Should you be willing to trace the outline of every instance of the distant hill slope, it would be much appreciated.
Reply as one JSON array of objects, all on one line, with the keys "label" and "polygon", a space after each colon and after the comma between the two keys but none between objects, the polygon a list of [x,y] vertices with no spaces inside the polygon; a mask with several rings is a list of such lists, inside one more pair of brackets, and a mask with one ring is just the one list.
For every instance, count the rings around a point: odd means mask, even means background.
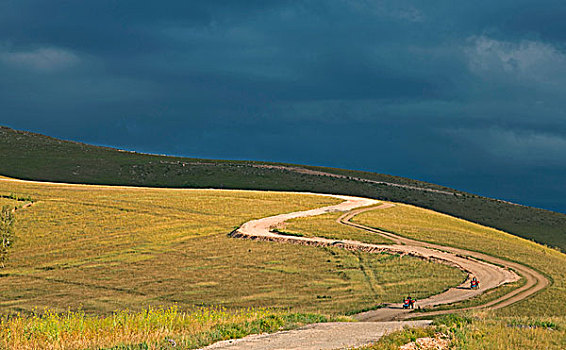
[{"label": "distant hill slope", "polygon": [[0,174],[10,177],[32,180],[95,184],[126,185],[161,187],[180,187],[307,191],[355,195],[406,203],[430,209],[503,230],[519,236],[562,249],[566,252],[566,214],[523,206],[471,194],[432,184],[400,177],[374,173],[322,167],[249,161],[231,161],[149,155],[61,140],[38,134],[0,127]]}]

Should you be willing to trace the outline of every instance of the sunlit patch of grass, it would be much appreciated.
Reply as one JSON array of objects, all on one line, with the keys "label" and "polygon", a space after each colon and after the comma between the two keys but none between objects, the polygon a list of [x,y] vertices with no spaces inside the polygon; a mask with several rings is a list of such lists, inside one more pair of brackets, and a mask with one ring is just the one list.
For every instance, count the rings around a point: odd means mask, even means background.
[{"label": "sunlit patch of grass", "polygon": [[191,311],[184,311],[175,306],[167,308],[149,308],[140,312],[118,311],[106,316],[91,316],[82,311],[56,313],[48,310],[25,316],[17,315],[0,318],[0,347],[8,349],[73,349],[123,347],[141,346],[145,348],[156,349],[166,345],[185,348],[193,348],[206,345],[221,340],[239,338],[252,333],[272,332],[283,329],[287,329],[314,322],[326,322],[328,317],[315,314],[300,314],[261,308],[254,308],[231,310],[219,307],[207,307],[197,308]]},{"label": "sunlit patch of grass", "polygon": [[286,222],[280,230],[288,234],[295,235],[299,235],[307,237],[321,237],[339,240],[351,240],[377,244],[391,244],[391,241],[379,235],[367,231],[337,223],[336,220],[344,213],[329,213],[317,216],[293,219]]},{"label": "sunlit patch of grass", "polygon": [[461,317],[456,316],[442,317],[435,321],[439,330],[451,335],[454,348],[461,349],[561,349],[566,348],[566,331],[563,327],[566,325],[564,317],[546,318],[541,319],[525,317],[496,317],[489,313],[474,313],[463,321]]},{"label": "sunlit patch of grass", "polygon": [[[345,281],[359,281],[367,286],[364,290],[356,291],[346,285],[344,290],[356,295],[363,300],[368,300],[364,303],[350,304],[350,308],[340,308],[338,312],[349,313],[374,308],[384,303],[399,302],[405,295],[410,294],[416,298],[421,299],[443,291],[462,282],[465,278],[465,274],[459,270],[443,265],[423,261],[417,258],[406,256],[400,256],[388,254],[371,254],[345,251],[338,248],[326,248],[332,255],[332,261],[335,261],[336,271]],[[340,290],[335,287],[330,289],[327,294],[331,295]]]},{"label": "sunlit patch of grass", "polygon": [[483,252],[495,256],[519,262],[538,270],[544,273],[551,278],[552,284],[543,291],[528,299],[498,310],[496,315],[507,316],[526,315],[553,316],[566,316],[566,304],[561,302],[557,303],[556,300],[566,300],[566,255],[554,249],[490,228],[429,210],[397,203],[394,207],[369,211],[356,216],[353,221],[369,226],[386,230],[414,239]]}]

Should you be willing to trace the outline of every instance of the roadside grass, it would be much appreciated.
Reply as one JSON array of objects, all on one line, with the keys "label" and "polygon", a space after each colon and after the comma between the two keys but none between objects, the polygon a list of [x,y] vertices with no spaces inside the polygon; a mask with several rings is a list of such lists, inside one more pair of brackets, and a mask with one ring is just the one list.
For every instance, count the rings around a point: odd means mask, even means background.
[{"label": "roadside grass", "polygon": [[552,283],[549,287],[532,297],[496,311],[497,316],[566,316],[566,304],[555,300],[566,300],[566,255],[554,249],[493,229],[425,209],[403,204],[398,204],[394,207],[366,212],[356,216],[353,220],[358,223],[392,232],[414,239],[483,252],[495,256],[525,264],[551,277]]},{"label": "roadside grass", "polygon": [[392,255],[360,254],[331,249],[234,239],[226,235],[236,227],[249,220],[285,212],[310,209],[341,202],[329,197],[272,192],[158,189],[0,182],[0,193],[16,193],[32,197],[36,201],[34,206],[17,212],[16,240],[6,267],[0,271],[0,311],[10,314],[31,312],[35,307],[48,308],[54,312],[82,309],[87,313],[108,314],[115,310],[128,309],[138,311],[148,307],[179,305],[183,309],[199,306],[221,306],[233,308],[270,307],[295,311],[341,314],[372,307],[384,302],[396,301],[408,291],[420,295],[429,275],[439,276],[439,282],[426,291],[431,295],[462,281],[464,276],[458,270],[408,257],[400,258]]},{"label": "roadside grass", "polygon": [[[127,310],[118,311],[106,316],[94,316],[85,314],[82,310],[55,313],[48,310],[25,316],[0,317],[0,348],[11,349],[99,349],[107,348],[120,349],[150,349],[179,348],[190,349],[205,346],[217,341],[240,338],[250,334],[270,332],[294,328],[310,323],[325,322],[336,319],[316,314],[292,313],[288,311],[257,308],[234,310],[210,307],[184,311],[175,306],[167,308],[150,308],[137,312],[131,312]],[[340,321],[348,320],[341,316]]]},{"label": "roadside grass", "polygon": [[432,337],[437,333],[436,328],[432,326],[428,327],[406,328],[400,331],[392,332],[385,335],[372,345],[364,346],[354,349],[363,350],[398,350],[401,346],[414,341],[419,338]]},{"label": "roadside grass", "polygon": [[[566,324],[564,318],[555,318],[544,320],[539,319],[517,318],[495,318],[485,316],[472,319],[471,323],[458,326],[453,330],[454,336],[453,344],[456,349],[538,349],[542,350],[553,349],[557,350],[566,348],[566,333],[565,328]],[[549,327],[544,324],[551,324],[560,325],[557,327]]]},{"label": "roadside grass", "polygon": [[349,226],[339,224],[335,221],[344,213],[329,213],[313,217],[298,218],[287,221],[281,229],[288,233],[300,234],[306,237],[322,237],[330,239],[343,240],[353,240],[376,244],[391,244],[391,241],[379,235]]},{"label": "roadside grass", "polygon": [[435,318],[433,326],[425,328],[409,328],[388,334],[372,345],[359,348],[360,350],[397,349],[402,345],[412,342],[419,338],[432,337],[437,334],[442,334],[451,340],[450,349],[469,349],[480,350],[503,349],[538,349],[542,350],[551,349],[561,350],[566,348],[566,318],[562,317],[543,318],[521,317],[499,317],[490,312],[475,312],[470,314],[460,315],[447,315]]}]

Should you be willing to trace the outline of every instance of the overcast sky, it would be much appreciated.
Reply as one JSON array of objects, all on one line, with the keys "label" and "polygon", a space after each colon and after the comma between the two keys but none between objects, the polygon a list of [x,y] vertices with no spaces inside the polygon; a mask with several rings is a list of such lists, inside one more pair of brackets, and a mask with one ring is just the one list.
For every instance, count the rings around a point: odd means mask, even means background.
[{"label": "overcast sky", "polygon": [[153,1],[46,1],[4,0],[0,2],[0,124],[63,138],[146,152],[213,158],[268,160],[360,169],[410,177],[516,202],[566,212],[566,2],[562,0],[418,1],[323,0],[317,1]]}]

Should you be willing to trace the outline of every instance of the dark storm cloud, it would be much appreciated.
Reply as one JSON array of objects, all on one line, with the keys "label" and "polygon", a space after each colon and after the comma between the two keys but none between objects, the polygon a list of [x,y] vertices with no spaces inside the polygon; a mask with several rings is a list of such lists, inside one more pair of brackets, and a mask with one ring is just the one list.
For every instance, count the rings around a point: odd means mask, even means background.
[{"label": "dark storm cloud", "polygon": [[[19,128],[42,132],[57,136],[145,151],[207,157],[265,159],[367,169],[418,178],[525,203],[566,211],[559,197],[566,195],[563,183],[566,166],[566,103],[563,97],[566,86],[566,5],[561,1],[418,2],[412,1],[171,1],[167,2],[101,1],[8,1],[0,3],[0,123]],[[337,139],[349,144],[338,148]]]}]

